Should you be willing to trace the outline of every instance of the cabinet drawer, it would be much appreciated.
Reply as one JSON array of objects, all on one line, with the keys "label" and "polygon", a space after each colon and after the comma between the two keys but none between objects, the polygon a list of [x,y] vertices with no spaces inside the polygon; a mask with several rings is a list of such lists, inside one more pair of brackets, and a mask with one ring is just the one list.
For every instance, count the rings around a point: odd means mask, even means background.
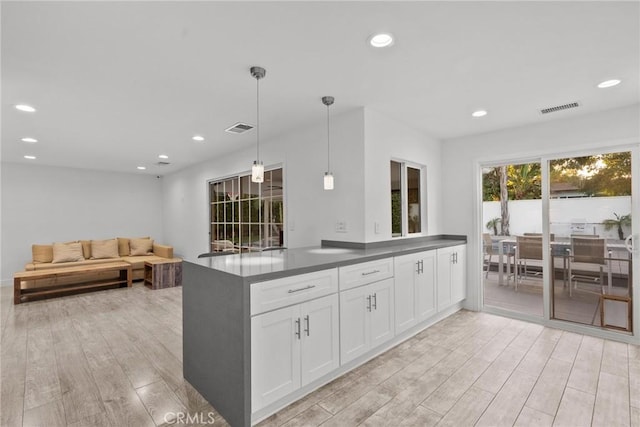
[{"label": "cabinet drawer", "polygon": [[251,284],[251,316],[261,313],[330,294],[338,291],[338,274],[336,269],[331,269],[305,274],[299,275],[268,281],[255,283]]},{"label": "cabinet drawer", "polygon": [[387,258],[383,259],[361,263],[339,268],[340,289],[344,290],[375,282],[381,280],[393,277],[394,273],[393,266],[393,258]]}]

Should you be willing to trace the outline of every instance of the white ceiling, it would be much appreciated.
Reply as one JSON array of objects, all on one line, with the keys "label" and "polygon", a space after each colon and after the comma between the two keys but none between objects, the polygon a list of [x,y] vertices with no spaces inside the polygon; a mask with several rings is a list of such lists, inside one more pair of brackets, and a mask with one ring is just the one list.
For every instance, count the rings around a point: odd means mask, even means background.
[{"label": "white ceiling", "polygon": [[[131,172],[141,163],[150,167],[142,173],[163,174],[255,143],[254,131],[238,136],[222,131],[239,120],[255,124],[255,81],[248,72],[251,65],[265,66],[268,76],[261,83],[261,137],[266,140],[306,125],[324,123],[326,112],[319,98],[328,94],[336,97],[332,115],[363,106],[383,112],[437,138],[445,139],[609,109],[639,103],[640,24],[638,2],[177,2],[2,2],[2,161],[29,163],[22,156],[31,153],[39,158],[31,163]],[[377,51],[366,44],[369,35],[386,30],[397,36],[395,46]],[[537,109],[577,101],[583,105],[578,109],[541,116]],[[594,87],[598,82],[612,78],[623,79],[622,85],[605,90]],[[27,102],[39,110],[32,114],[17,112],[12,106]],[[159,154],[169,154],[172,166],[153,166]],[[470,112],[481,108],[490,111],[483,119],[471,118]],[[206,136],[206,142],[198,144],[190,139],[195,133]],[[27,135],[40,141],[32,146],[19,141]]]}]

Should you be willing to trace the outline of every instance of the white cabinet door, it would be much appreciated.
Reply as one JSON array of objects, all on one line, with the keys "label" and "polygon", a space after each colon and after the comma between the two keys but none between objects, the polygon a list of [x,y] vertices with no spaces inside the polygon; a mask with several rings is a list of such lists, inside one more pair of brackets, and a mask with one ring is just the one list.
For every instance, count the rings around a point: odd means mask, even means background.
[{"label": "white cabinet door", "polygon": [[369,294],[367,285],[340,293],[340,351],[341,363],[345,363],[365,353],[369,348],[370,325],[369,318],[371,308]]},{"label": "white cabinet door", "polygon": [[339,308],[338,295],[335,294],[301,304],[302,339],[301,358],[301,382],[303,386],[317,379],[339,367]]},{"label": "white cabinet door", "polygon": [[451,269],[451,281],[452,303],[460,302],[466,298],[466,246],[463,245],[454,247],[454,260]]},{"label": "white cabinet door", "polygon": [[440,311],[450,306],[452,301],[451,292],[451,267],[453,260],[453,251],[451,247],[437,249],[437,309]]},{"label": "white cabinet door", "polygon": [[410,254],[401,256],[395,257],[394,261],[395,281],[395,290],[394,294],[395,304],[395,322],[396,334],[404,331],[417,324],[416,301],[418,297],[416,294],[416,281],[420,266],[419,262],[420,258],[419,254]]},{"label": "white cabinet door", "polygon": [[393,338],[394,334],[394,279],[386,279],[366,286],[369,290],[371,301],[371,307],[370,318],[371,324],[370,331],[371,335],[370,348],[373,348]]},{"label": "white cabinet door", "polygon": [[251,321],[251,332],[252,348],[251,352],[252,374],[252,408],[253,412],[285,396],[300,387],[301,381],[300,356],[300,336],[301,332],[300,317],[300,306],[296,305],[253,317]]},{"label": "white cabinet door", "polygon": [[437,272],[436,250],[419,253],[419,269],[416,270],[416,276],[415,280],[416,284],[417,322],[425,320],[437,313],[436,300],[437,296],[436,292]]},{"label": "white cabinet door", "polygon": [[394,279],[387,279],[372,284],[345,291],[340,293],[340,347],[341,363],[343,364],[365,353],[371,349],[394,337]]}]

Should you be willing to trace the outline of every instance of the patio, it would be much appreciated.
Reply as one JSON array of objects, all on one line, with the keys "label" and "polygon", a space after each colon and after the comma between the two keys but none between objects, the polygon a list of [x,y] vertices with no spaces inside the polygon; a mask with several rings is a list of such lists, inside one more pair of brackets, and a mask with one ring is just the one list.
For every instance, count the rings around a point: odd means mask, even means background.
[{"label": "patio", "polygon": [[[500,274],[498,270],[498,262],[491,262],[488,278],[483,272],[484,294],[484,305],[535,316],[543,317],[543,300],[542,261],[529,260],[528,265],[529,275],[521,276],[516,291],[513,275],[507,280],[507,272],[502,273],[503,285],[499,284]],[[599,272],[597,266],[581,264],[579,272],[583,277],[573,289],[570,296],[568,284],[564,279],[566,272],[562,258],[555,258],[555,273],[552,318],[596,326],[601,326],[601,295],[603,287],[599,284],[589,282],[584,278],[590,274],[595,278]],[[612,281],[611,291],[606,285],[604,288],[607,294],[620,295],[628,295],[628,280],[629,262],[620,257],[611,261]],[[627,312],[627,304],[619,304],[613,305],[607,301],[606,310],[606,324],[621,325],[626,324]]]}]

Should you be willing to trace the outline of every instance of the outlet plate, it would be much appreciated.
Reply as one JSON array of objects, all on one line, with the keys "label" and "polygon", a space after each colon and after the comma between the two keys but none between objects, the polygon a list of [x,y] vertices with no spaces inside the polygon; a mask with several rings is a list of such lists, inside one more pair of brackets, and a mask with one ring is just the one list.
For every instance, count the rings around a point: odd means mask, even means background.
[{"label": "outlet plate", "polygon": [[342,220],[340,220],[336,222],[335,227],[335,231],[341,233],[346,233],[347,231],[347,225],[346,221]]}]

